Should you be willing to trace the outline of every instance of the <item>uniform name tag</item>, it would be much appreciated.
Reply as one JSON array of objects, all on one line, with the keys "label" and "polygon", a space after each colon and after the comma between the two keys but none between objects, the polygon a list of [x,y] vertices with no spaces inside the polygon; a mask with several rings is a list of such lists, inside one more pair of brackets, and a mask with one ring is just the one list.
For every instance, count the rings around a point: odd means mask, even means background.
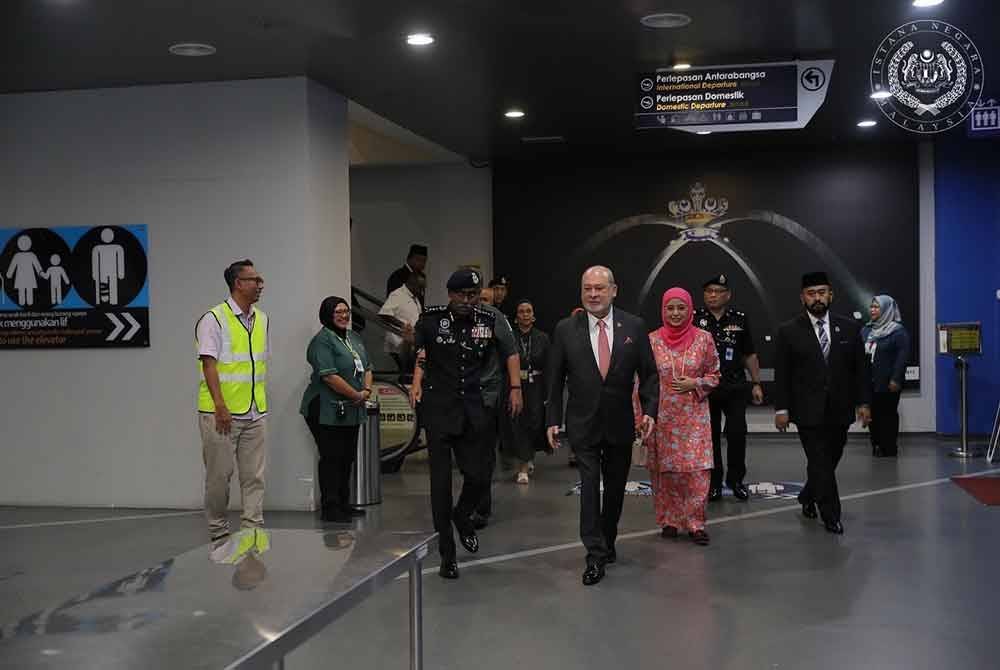
[{"label": "uniform name tag", "polygon": [[477,326],[472,328],[471,335],[473,338],[480,339],[488,339],[492,337],[492,329],[486,326]]}]

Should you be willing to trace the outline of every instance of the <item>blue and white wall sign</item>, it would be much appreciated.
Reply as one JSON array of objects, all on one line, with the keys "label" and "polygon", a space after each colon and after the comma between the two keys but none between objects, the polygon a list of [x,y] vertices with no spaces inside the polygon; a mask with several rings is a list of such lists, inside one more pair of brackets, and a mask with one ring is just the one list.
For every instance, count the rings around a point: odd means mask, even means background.
[{"label": "blue and white wall sign", "polygon": [[114,226],[11,229],[0,230],[0,349],[38,348],[149,347],[148,239],[146,225]]}]

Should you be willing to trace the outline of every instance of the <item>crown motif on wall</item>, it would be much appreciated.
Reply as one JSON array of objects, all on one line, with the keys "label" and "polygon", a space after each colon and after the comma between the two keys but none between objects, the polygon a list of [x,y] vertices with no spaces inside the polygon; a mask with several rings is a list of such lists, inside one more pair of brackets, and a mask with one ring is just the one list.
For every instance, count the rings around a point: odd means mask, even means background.
[{"label": "crown motif on wall", "polygon": [[697,227],[704,226],[728,212],[728,199],[724,198],[707,197],[706,190],[702,183],[696,182],[690,187],[689,198],[669,202],[668,207],[670,214],[678,221],[689,227]]}]

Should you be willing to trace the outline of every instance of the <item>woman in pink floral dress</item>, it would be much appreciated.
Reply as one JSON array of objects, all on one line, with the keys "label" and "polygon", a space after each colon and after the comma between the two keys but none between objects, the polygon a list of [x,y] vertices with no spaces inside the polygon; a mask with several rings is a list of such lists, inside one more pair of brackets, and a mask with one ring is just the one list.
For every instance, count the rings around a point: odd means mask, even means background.
[{"label": "woman in pink floral dress", "polygon": [[647,440],[647,465],[651,476],[657,521],[665,538],[676,538],[680,530],[686,530],[698,545],[710,544],[705,527],[705,515],[713,458],[708,394],[720,381],[720,365],[716,347],[711,334],[693,326],[693,307],[691,295],[684,289],[675,287],[667,291],[662,298],[662,327],[649,334],[660,378],[660,402],[655,430]]}]

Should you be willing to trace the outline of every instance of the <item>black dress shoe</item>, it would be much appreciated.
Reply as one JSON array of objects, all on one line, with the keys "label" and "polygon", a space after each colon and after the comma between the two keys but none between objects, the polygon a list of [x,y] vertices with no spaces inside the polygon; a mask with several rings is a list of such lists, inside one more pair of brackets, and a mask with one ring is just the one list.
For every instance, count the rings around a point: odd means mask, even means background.
[{"label": "black dress shoe", "polygon": [[749,498],[749,490],[744,484],[740,483],[739,484],[731,485],[730,487],[735,498],[741,501],[747,501]]},{"label": "black dress shoe", "polygon": [[673,526],[668,525],[663,527],[661,533],[661,537],[668,539],[673,539],[678,537],[679,533],[678,528]]},{"label": "black dress shoe", "polygon": [[353,517],[346,511],[342,510],[333,510],[329,511],[326,511],[321,514],[321,520],[326,523],[350,523],[353,521]]},{"label": "black dress shoe", "polygon": [[716,501],[721,500],[722,496],[722,488],[720,487],[714,486],[710,488],[708,499],[710,501]]},{"label": "black dress shoe", "polygon": [[352,507],[347,507],[344,511],[351,516],[358,517],[362,517],[366,516],[366,511],[363,509]]},{"label": "black dress shoe", "polygon": [[814,502],[807,503],[802,503],[802,515],[807,518],[814,519],[818,516],[816,507]]},{"label": "black dress shoe", "polygon": [[489,520],[487,516],[477,513],[473,513],[470,518],[471,521],[475,530],[480,530],[485,528],[488,526]]},{"label": "black dress shoe", "polygon": [[582,583],[587,586],[594,585],[601,581],[605,575],[605,570],[603,564],[596,563],[588,565],[582,576]]},{"label": "black dress shoe", "polygon": [[844,529],[840,521],[831,521],[823,523],[826,530],[831,533],[841,535],[844,533]]},{"label": "black dress shoe", "polygon": [[616,563],[617,559],[617,554],[615,549],[611,549],[608,554],[605,560],[605,564],[611,564]]},{"label": "black dress shoe", "polygon": [[706,546],[710,544],[710,540],[709,536],[706,531],[702,529],[697,531],[689,532],[689,536],[695,544],[702,546]]},{"label": "black dress shoe", "polygon": [[470,553],[476,553],[479,549],[478,537],[474,531],[467,535],[460,533],[459,534],[460,541],[463,547]]},{"label": "black dress shoe", "polygon": [[457,564],[455,561],[447,561],[441,563],[439,570],[439,576],[445,579],[449,579],[453,580],[459,578],[459,572]]}]

